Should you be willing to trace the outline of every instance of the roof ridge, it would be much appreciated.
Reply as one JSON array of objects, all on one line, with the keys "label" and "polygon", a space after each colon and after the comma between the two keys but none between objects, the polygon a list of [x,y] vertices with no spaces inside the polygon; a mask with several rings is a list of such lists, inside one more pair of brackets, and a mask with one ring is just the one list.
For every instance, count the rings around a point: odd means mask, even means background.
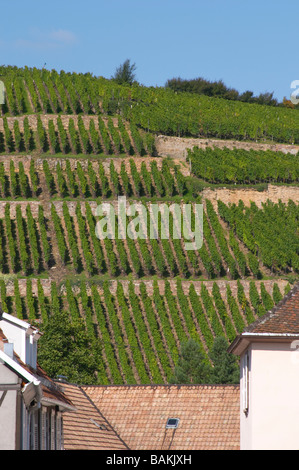
[{"label": "roof ridge", "polygon": [[[159,388],[163,388],[161,387],[167,388],[198,387],[214,387],[218,388],[223,387],[232,387],[239,386],[239,384],[223,384],[205,383],[183,384],[170,384],[164,383],[166,384],[106,384],[100,385],[102,384],[81,385],[84,389],[91,388],[139,388],[137,387],[144,388],[153,388],[151,389]],[[75,383],[70,385],[76,385]]]}]

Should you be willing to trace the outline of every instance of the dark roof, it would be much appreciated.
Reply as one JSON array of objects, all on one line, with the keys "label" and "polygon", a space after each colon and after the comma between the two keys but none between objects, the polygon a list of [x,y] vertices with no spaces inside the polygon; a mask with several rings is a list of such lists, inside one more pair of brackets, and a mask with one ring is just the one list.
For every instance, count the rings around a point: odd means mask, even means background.
[{"label": "dark roof", "polygon": [[257,320],[248,326],[241,334],[237,336],[228,349],[229,352],[239,355],[245,350],[253,338],[266,339],[273,341],[289,341],[293,338],[299,336],[299,283],[297,283],[284,297],[275,307]]},{"label": "dark roof", "polygon": [[[238,450],[240,446],[240,410],[239,385],[109,385],[105,386],[88,386],[82,387],[91,400],[111,424],[118,434],[132,450],[221,450]],[[166,425],[169,418],[179,418],[179,423],[177,429],[167,429]]]},{"label": "dark roof", "polygon": [[271,310],[244,330],[244,332],[257,333],[295,334],[299,334],[299,283],[297,283],[283,299]]}]

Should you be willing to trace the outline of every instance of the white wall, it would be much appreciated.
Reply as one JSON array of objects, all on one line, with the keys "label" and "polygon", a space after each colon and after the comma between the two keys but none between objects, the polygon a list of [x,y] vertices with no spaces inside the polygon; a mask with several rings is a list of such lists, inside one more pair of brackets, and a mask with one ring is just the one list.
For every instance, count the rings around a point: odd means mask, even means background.
[{"label": "white wall", "polygon": [[[16,426],[21,424],[17,420],[18,415],[17,410],[17,390],[8,390],[6,393],[0,389],[0,450],[14,450],[19,447],[19,432]],[[4,364],[0,363],[0,385],[11,385],[18,384],[18,376],[9,369]]]},{"label": "white wall", "polygon": [[[241,399],[240,416],[241,431],[241,449],[266,450],[292,450],[299,449],[299,353],[291,348],[291,343],[257,343],[251,343],[250,349],[249,388],[249,407],[247,417],[243,412]],[[241,376],[240,390],[242,394],[243,379]]]},{"label": "white wall", "polygon": [[13,348],[15,352],[20,358],[23,362],[35,368],[36,368],[37,352],[37,342],[39,335],[34,335],[33,331],[28,323],[13,316],[8,314],[3,314],[3,318],[0,322],[0,327],[9,342],[13,344]]},{"label": "white wall", "polygon": [[25,333],[28,326],[30,326],[24,322],[20,321],[18,322],[21,324],[15,323],[19,320],[12,318],[12,321],[8,321],[7,319],[3,318],[0,322],[0,327],[8,340],[8,341],[14,344],[14,350],[20,357],[25,364],[26,360],[26,337]]}]

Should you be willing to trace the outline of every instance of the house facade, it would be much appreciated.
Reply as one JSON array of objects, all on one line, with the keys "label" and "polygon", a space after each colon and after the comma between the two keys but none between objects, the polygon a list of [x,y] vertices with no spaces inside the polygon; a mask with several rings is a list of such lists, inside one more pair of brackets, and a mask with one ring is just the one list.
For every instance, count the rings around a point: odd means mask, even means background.
[{"label": "house facade", "polygon": [[299,379],[299,285],[298,283],[281,302],[269,312],[247,328],[231,345],[229,350],[240,357],[240,450],[294,450],[299,448],[299,402],[298,397]]},{"label": "house facade", "polygon": [[63,413],[74,410],[72,403],[61,391],[58,385],[46,376],[43,370],[37,364],[37,342],[40,335],[39,331],[26,322],[6,313],[1,313],[0,318],[0,424],[0,450],[58,450],[63,449],[63,434],[62,417]]}]

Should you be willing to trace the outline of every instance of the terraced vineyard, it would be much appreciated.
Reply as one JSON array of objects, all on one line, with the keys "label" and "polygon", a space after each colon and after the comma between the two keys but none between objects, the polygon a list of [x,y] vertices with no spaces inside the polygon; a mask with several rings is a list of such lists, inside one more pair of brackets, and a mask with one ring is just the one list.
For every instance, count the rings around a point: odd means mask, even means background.
[{"label": "terraced vineyard", "polygon": [[90,347],[89,354],[94,354],[98,367],[93,380],[103,384],[112,383],[165,383],[171,378],[179,352],[180,344],[192,337],[199,343],[206,358],[216,336],[224,335],[229,342],[247,325],[262,315],[280,300],[289,287],[287,281],[264,281],[206,282],[173,280],[157,281],[105,281],[99,284],[80,282],[72,289],[69,280],[58,290],[56,282],[36,281],[28,279],[24,282],[16,280],[7,288],[2,280],[1,287],[2,303],[7,310],[22,319],[26,318],[34,322],[37,318],[46,323],[50,315],[59,315],[62,310],[69,312],[73,320],[82,315],[87,330]]},{"label": "terraced vineyard", "polygon": [[[46,329],[52,319],[66,319],[78,329],[77,349],[83,348],[83,329],[88,341],[88,350],[81,353],[90,359],[90,374],[83,377],[93,383],[167,383],[172,377],[182,343],[191,338],[198,343],[207,361],[216,336],[224,336],[229,343],[247,325],[275,306],[299,275],[298,201],[261,204],[239,202],[232,204],[203,197],[202,185],[238,184],[254,186],[259,183],[298,184],[298,155],[272,151],[262,152],[209,148],[204,151],[190,150],[191,165],[184,157],[173,159],[157,155],[155,140],[157,134],[222,137],[254,140],[263,139],[292,143],[298,141],[298,111],[200,98],[202,114],[198,114],[198,98],[162,90],[135,86],[118,86],[112,81],[85,75],[0,67],[0,74],[6,86],[6,103],[2,106],[0,122],[0,289],[2,306],[10,313],[38,324],[41,329]],[[189,234],[174,216],[173,208],[183,211],[186,204],[192,208],[189,228],[194,229],[196,204],[203,204],[203,245],[193,250],[186,250]],[[103,202],[115,210],[116,237],[100,239],[98,228],[106,217],[96,212]],[[128,207],[137,202],[145,218],[136,222],[136,215],[127,212],[124,223],[117,212],[120,195]],[[164,238],[161,231],[165,226],[162,216],[155,220],[151,208],[152,204],[169,213],[170,231]],[[151,239],[149,229],[154,221],[159,235]],[[129,237],[129,229],[134,231],[145,236]],[[182,238],[174,235],[181,228]]]},{"label": "terraced vineyard", "polygon": [[[219,202],[221,216],[228,220],[229,225],[220,217],[209,200],[205,200],[203,224],[204,238],[201,248],[191,250],[185,249],[190,239],[189,234],[181,231],[182,238],[176,238],[174,234],[175,218],[169,209],[173,206],[184,209],[178,204],[158,204],[157,207],[162,215],[165,208],[169,210],[169,237],[159,229],[159,220],[154,216],[147,203],[142,205],[148,224],[135,233],[145,234],[135,239],[129,231],[130,224],[135,220],[132,216],[126,214],[126,238],[118,231],[117,202],[114,202],[116,218],[115,238],[99,237],[97,233],[97,223],[106,216],[96,216],[97,202],[79,202],[59,201],[35,204],[26,202],[11,204],[7,202],[0,203],[0,236],[1,240],[0,259],[1,272],[5,274],[38,275],[62,268],[72,275],[84,273],[87,277],[108,274],[112,277],[126,276],[131,274],[136,278],[152,276],[212,279],[221,278],[236,279],[250,277],[258,279],[271,274],[282,275],[299,270],[298,257],[298,239],[294,237],[298,226],[298,207],[293,203],[286,205],[268,205],[262,210],[246,209],[244,219],[240,210],[236,213]],[[150,238],[150,228],[158,227],[157,238]],[[257,220],[248,225],[251,217],[250,211]],[[281,224],[285,221],[289,222],[286,228]],[[230,214],[237,218],[235,223]],[[280,210],[280,219],[277,215]]]},{"label": "terraced vineyard", "polygon": [[186,168],[167,159],[160,160],[148,158],[141,158],[137,161],[132,158],[103,159],[99,160],[90,159],[46,158],[35,158],[27,157],[23,159],[20,157],[12,159],[5,157],[0,163],[0,198],[5,199],[40,199],[47,197],[58,199],[81,198],[81,199],[114,198],[119,196],[148,198],[155,197],[160,198],[186,195],[188,191],[187,184],[188,180],[184,174]]},{"label": "terraced vineyard", "polygon": [[233,183],[246,184],[255,184],[260,182],[277,183],[298,183],[299,179],[299,162],[298,153],[295,155],[290,153],[286,154],[282,152],[273,151],[269,150],[265,151],[243,150],[239,149],[230,150],[226,148],[222,149],[213,148],[201,149],[195,147],[193,150],[188,152],[188,157],[192,163],[192,171],[195,175],[204,180],[214,183],[235,184]]},{"label": "terraced vineyard", "polygon": [[0,76],[6,87],[6,102],[2,109],[2,116],[21,116],[27,114],[79,114],[96,115],[100,113],[108,115],[120,115],[126,120],[144,130],[167,135],[216,137],[224,139],[229,138],[240,140],[270,139],[278,142],[299,143],[299,116],[297,110],[280,107],[270,107],[184,93],[177,93],[169,89],[148,87],[133,85],[132,87],[117,85],[115,81],[93,76],[89,74],[69,73],[26,68],[22,69],[14,67],[0,67]]},{"label": "terraced vineyard", "polygon": [[119,115],[116,119],[111,117],[75,115],[77,116],[43,115],[38,115],[13,118],[4,116],[0,128],[0,153],[13,153],[32,152],[67,155],[87,154],[100,155],[156,155],[155,143],[153,134],[140,130],[134,123],[127,124]]}]

